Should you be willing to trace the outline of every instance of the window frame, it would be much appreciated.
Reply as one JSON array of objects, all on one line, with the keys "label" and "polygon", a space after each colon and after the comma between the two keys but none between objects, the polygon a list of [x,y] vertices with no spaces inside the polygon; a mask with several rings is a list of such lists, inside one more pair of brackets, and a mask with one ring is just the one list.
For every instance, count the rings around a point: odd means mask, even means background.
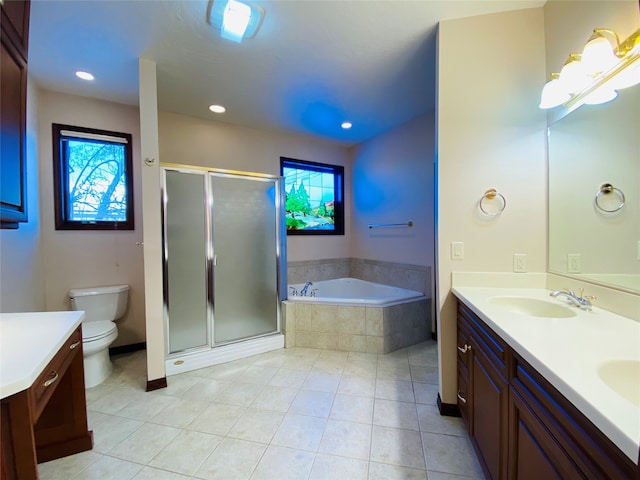
[{"label": "window frame", "polygon": [[[284,184],[284,168],[295,168],[301,170],[333,174],[334,178],[334,230],[304,230],[286,229],[287,235],[344,235],[345,228],[344,223],[344,166],[327,164],[296,159],[285,157],[280,157],[280,173],[283,178],[283,186]],[[287,193],[285,186],[284,199],[285,205]],[[283,210],[286,216],[286,207]]]},{"label": "window frame", "polygon": [[[132,151],[132,135],[127,133],[52,123],[53,152],[54,206],[55,212],[55,230],[135,230],[134,217],[133,166]],[[68,217],[69,213],[68,197],[66,193],[68,189],[68,175],[66,161],[63,152],[63,140],[68,138],[87,139],[87,136],[77,136],[62,134],[63,131],[76,132],[80,134],[112,137],[126,139],[125,148],[124,170],[126,194],[126,221],[97,221],[91,222],[70,220]]]}]

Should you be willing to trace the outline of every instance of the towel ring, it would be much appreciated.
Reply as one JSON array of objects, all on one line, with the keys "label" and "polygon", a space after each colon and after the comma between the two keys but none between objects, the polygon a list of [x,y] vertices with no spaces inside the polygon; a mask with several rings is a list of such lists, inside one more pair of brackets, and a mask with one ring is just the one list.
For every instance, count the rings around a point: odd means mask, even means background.
[{"label": "towel ring", "polygon": [[[506,198],[494,188],[489,188],[491,189],[486,190],[483,195],[480,199],[479,203],[479,207],[483,214],[490,216],[496,216],[503,212],[506,207]],[[494,200],[497,196],[500,200],[502,205],[496,210],[492,211],[486,209],[486,205],[482,203],[487,200]]]},{"label": "towel ring", "polygon": [[[624,207],[626,199],[624,193],[620,189],[615,187],[611,183],[606,183],[601,185],[601,186],[595,197],[595,204],[597,208],[603,212],[608,213],[614,213],[620,211]],[[618,206],[612,209],[605,208],[600,204],[600,200],[602,200],[604,195],[609,195],[613,193],[616,194],[620,197],[620,202]]]}]

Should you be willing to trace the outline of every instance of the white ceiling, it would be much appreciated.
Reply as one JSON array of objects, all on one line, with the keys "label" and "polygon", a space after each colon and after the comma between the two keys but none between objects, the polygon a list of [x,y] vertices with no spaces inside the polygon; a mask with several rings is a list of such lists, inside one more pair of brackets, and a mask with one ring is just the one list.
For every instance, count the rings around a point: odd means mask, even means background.
[{"label": "white ceiling", "polygon": [[[206,22],[207,0],[166,1],[52,0],[32,0],[29,54],[29,72],[41,86],[53,90],[134,105],[138,104],[138,57],[150,58],[157,63],[159,109],[262,129],[303,133],[325,138],[347,145],[359,143],[407,121],[433,108],[435,97],[435,28],[440,20],[542,6],[545,0],[484,1],[480,0],[362,1],[333,0],[254,1],[266,10],[264,22],[255,38],[236,43],[221,38],[218,32]],[[89,84],[73,76],[78,68],[92,72],[97,79]],[[223,104],[228,109],[224,115],[216,115],[207,110],[211,103]],[[353,121],[353,128],[346,132],[339,127],[343,120]]]}]

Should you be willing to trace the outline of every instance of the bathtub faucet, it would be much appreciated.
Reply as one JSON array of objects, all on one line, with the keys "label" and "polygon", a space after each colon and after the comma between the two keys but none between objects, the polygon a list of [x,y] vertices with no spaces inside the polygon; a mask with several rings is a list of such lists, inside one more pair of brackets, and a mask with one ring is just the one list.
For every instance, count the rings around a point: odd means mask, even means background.
[{"label": "bathtub faucet", "polygon": [[306,296],[309,286],[313,285],[313,283],[311,282],[307,282],[303,288],[302,288],[300,292],[300,296]]}]

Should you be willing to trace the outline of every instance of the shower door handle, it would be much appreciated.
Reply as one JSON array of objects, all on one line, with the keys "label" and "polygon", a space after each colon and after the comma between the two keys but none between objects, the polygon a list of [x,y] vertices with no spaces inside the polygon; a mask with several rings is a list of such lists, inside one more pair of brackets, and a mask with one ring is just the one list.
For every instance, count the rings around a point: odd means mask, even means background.
[{"label": "shower door handle", "polygon": [[217,256],[215,253],[213,256],[213,265],[214,267],[217,266]]}]

